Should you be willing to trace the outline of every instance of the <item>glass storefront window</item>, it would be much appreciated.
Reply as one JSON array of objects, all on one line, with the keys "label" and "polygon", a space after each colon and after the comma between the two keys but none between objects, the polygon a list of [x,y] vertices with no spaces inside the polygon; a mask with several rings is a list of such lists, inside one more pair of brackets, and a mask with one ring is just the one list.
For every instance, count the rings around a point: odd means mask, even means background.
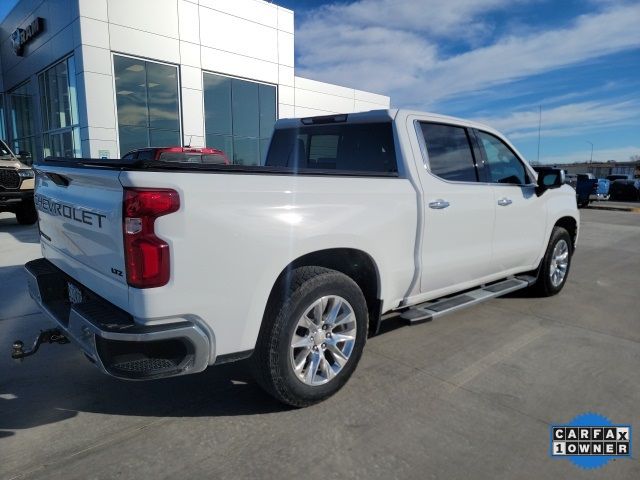
[{"label": "glass storefront window", "polygon": [[45,157],[50,156],[81,157],[77,97],[75,62],[72,55],[40,74],[38,79],[39,83],[43,133],[43,151]]},{"label": "glass storefront window", "polygon": [[5,125],[5,117],[4,102],[5,98],[3,94],[0,93],[0,137],[3,139],[7,139],[7,137]]},{"label": "glass storefront window", "polygon": [[256,165],[263,163],[276,119],[276,87],[269,85],[212,74],[205,73],[203,79],[204,95],[206,146],[224,151],[228,158],[233,159],[233,164]]},{"label": "glass storefront window", "polygon": [[150,147],[181,146],[177,67],[133,58],[114,55],[114,66],[116,90],[120,152],[121,156],[134,149]]},{"label": "glass storefront window", "polygon": [[8,96],[9,123],[9,127],[11,138],[11,147],[14,151],[14,153],[23,155],[23,162],[31,164],[33,160],[33,156],[37,154],[36,147],[34,124],[34,116],[33,98],[31,90],[31,82],[25,82],[11,91]]}]

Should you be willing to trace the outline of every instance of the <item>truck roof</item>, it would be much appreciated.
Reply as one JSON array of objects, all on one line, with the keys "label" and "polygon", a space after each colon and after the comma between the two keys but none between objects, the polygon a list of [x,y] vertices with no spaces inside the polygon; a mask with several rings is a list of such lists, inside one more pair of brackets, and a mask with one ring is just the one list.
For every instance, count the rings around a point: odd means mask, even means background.
[{"label": "truck roof", "polygon": [[278,120],[276,124],[276,128],[290,128],[299,126],[301,122],[305,124],[349,123],[372,123],[391,120],[395,119],[401,116],[406,116],[415,115],[425,119],[437,122],[441,122],[481,129],[492,132],[499,133],[493,128],[488,125],[475,121],[431,112],[427,112],[408,109],[381,109],[362,112],[343,114],[332,114],[309,117],[297,118],[290,118]]}]

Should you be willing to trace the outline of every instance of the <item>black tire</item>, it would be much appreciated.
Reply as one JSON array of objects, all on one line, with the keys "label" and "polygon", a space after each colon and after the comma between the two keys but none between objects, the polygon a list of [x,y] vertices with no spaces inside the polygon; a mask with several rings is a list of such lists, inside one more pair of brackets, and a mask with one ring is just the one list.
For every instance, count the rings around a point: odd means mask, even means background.
[{"label": "black tire", "polygon": [[29,202],[23,202],[20,206],[16,211],[16,219],[19,224],[24,225],[32,225],[36,223],[38,219],[37,212],[34,205],[33,200]]},{"label": "black tire", "polygon": [[[368,328],[368,309],[363,293],[353,280],[340,272],[320,267],[300,267],[292,271],[280,293],[281,300],[273,300],[267,308],[258,340],[251,361],[254,377],[260,386],[279,401],[295,407],[305,407],[319,402],[329,397],[342,388],[354,371],[362,354],[366,340]],[[347,301],[355,316],[355,341],[348,359],[339,372],[329,382],[319,385],[308,385],[295,374],[290,351],[293,333],[297,331],[299,320],[316,300],[329,295],[337,295]],[[332,358],[330,354],[321,353],[328,358]]]},{"label": "black tire", "polygon": [[[558,294],[564,286],[567,280],[570,270],[573,251],[573,246],[570,235],[567,230],[556,225],[553,229],[548,246],[539,268],[538,277],[536,282],[533,286],[534,291],[540,295],[546,297]],[[562,281],[558,284],[554,284],[551,278],[551,273],[553,257],[553,253],[556,246],[561,241],[567,242],[568,250],[568,264]]]}]

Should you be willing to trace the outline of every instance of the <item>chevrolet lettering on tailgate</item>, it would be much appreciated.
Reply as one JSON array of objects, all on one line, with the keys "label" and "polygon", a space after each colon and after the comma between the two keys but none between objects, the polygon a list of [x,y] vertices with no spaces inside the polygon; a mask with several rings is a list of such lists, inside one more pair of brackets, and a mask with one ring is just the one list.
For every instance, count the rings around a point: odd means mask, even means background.
[{"label": "chevrolet lettering on tailgate", "polygon": [[101,214],[59,202],[39,194],[34,195],[35,204],[38,210],[54,216],[61,216],[75,221],[81,223],[102,228],[102,223],[106,216],[106,215]]}]

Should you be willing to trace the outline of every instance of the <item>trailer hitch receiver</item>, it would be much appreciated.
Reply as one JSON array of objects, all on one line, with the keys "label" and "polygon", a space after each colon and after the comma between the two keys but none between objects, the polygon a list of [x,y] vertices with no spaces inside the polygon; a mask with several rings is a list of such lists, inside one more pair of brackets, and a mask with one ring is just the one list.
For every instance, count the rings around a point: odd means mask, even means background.
[{"label": "trailer hitch receiver", "polygon": [[69,343],[69,339],[58,329],[51,329],[47,330],[41,330],[38,336],[35,340],[31,349],[24,350],[24,344],[20,339],[13,342],[11,358],[15,359],[21,359],[35,354],[42,343],[47,343],[51,344],[53,343],[64,344]]}]

